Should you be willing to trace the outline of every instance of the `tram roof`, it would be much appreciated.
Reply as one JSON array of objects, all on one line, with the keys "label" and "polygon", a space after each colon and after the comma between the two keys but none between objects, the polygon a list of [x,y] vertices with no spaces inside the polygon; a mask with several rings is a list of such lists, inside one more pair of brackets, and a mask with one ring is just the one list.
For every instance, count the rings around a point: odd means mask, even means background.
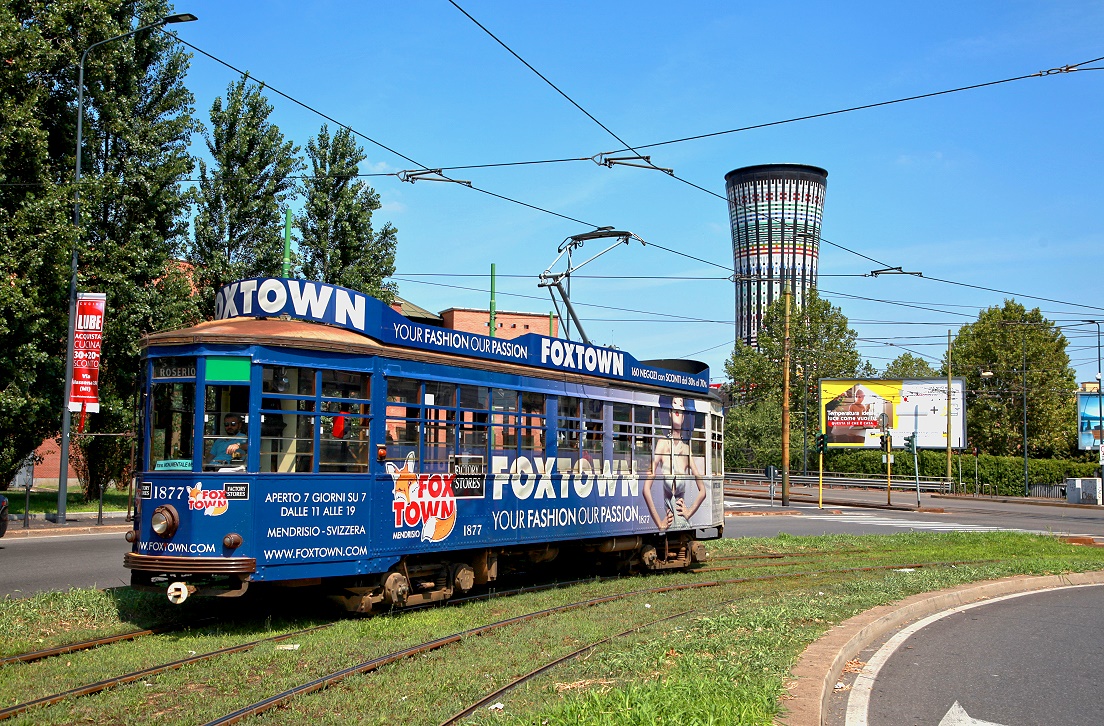
[{"label": "tram roof", "polygon": [[[280,318],[233,318],[203,322],[191,327],[148,334],[142,338],[143,349],[198,345],[257,346],[302,349],[340,354],[379,355],[435,364],[470,367],[497,372],[523,375],[594,386],[609,386],[610,380],[584,374],[566,373],[523,364],[493,361],[433,351],[423,351],[380,342],[358,332],[322,323]],[[668,387],[625,381],[635,388],[671,392]],[[699,398],[717,398],[716,391],[708,390],[693,394]]]},{"label": "tram roof", "polygon": [[491,368],[491,364],[508,364],[513,372],[540,375],[537,371],[551,372],[557,378],[567,375],[618,381],[629,385],[710,395],[708,367],[683,361],[640,361],[623,350],[528,333],[516,338],[504,339],[422,323],[404,316],[381,301],[357,291],[329,284],[289,278],[255,278],[226,284],[216,295],[216,319],[188,329],[154,334],[147,339],[147,345],[183,345],[200,336],[207,343],[241,344],[249,337],[252,344],[279,345],[371,354],[381,349],[399,357],[434,354],[440,362],[453,365],[470,360],[465,366]]}]

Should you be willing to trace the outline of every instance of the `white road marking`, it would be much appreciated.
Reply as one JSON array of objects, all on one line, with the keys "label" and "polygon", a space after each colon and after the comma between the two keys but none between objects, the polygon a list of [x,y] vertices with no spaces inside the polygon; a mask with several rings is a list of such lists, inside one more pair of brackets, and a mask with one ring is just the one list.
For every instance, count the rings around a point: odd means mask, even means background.
[{"label": "white road marking", "polygon": [[[1002,596],[952,608],[926,617],[899,631],[888,640],[870,659],[856,678],[848,697],[845,720],[845,726],[868,726],[869,708],[874,683],[880,671],[899,647],[917,632],[928,625],[951,615],[964,612],[974,608],[1041,592],[1041,589]],[[1095,587],[1101,585],[1074,585],[1056,588],[1049,588],[1046,592],[1086,587]],[[958,722],[952,721],[947,724],[977,724],[982,725],[988,722],[971,720]]]},{"label": "white road marking", "polygon": [[956,700],[940,722],[938,726],[1004,726],[995,722],[985,721],[971,717]]},{"label": "white road marking", "polygon": [[961,531],[965,532],[976,531],[980,532],[1003,531],[1027,531],[1025,530],[1011,530],[1005,527],[964,524],[950,522],[929,520],[892,518],[874,514],[853,513],[855,514],[828,515],[810,514],[804,515],[807,519],[830,521],[841,523],[861,524],[901,528],[918,529],[933,531]]}]

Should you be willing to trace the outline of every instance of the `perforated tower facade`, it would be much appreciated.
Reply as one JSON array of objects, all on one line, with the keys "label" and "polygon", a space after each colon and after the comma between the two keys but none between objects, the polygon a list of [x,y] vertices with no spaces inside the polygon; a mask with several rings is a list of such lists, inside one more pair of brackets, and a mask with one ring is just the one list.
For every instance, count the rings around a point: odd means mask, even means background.
[{"label": "perforated tower facade", "polygon": [[791,286],[795,311],[802,306],[808,292],[816,287],[820,234],[826,184],[827,171],[819,167],[797,164],[768,164],[739,168],[728,173],[725,177],[732,232],[735,279],[735,305],[736,337],[751,346],[757,346],[758,333],[766,307],[782,295],[785,286]]}]

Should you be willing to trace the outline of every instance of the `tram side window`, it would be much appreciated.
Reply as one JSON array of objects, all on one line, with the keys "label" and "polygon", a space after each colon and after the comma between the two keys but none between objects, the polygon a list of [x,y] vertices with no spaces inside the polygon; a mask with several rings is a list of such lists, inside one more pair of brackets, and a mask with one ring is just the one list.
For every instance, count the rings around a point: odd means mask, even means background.
[{"label": "tram side window", "polygon": [[634,471],[638,474],[648,474],[651,470],[655,430],[653,425],[656,421],[656,409],[650,406],[642,405],[635,405],[633,409],[634,429],[633,452]]},{"label": "tram side window", "polygon": [[[264,366],[262,373],[262,388],[259,469],[263,472],[290,473],[308,473],[313,471],[315,457],[314,442],[316,406],[315,396],[317,373],[316,369],[278,366]],[[332,415],[329,424],[331,432],[334,424]]]},{"label": "tram side window", "polygon": [[628,473],[633,469],[633,441],[632,406],[628,404],[613,403],[612,407],[613,425],[613,448],[612,453],[614,470]]},{"label": "tram side window", "polygon": [[262,392],[266,394],[283,395],[296,395],[313,397],[315,393],[316,370],[311,368],[276,366],[264,366],[262,373]]},{"label": "tram side window", "polygon": [[540,393],[522,392],[521,397],[520,440],[521,454],[532,460],[536,458],[543,458],[545,454],[545,395]]},{"label": "tram side window", "polygon": [[[704,472],[704,459],[707,454],[707,436],[705,424],[707,414],[699,412],[691,415],[687,414],[687,424],[692,424],[693,428],[691,440],[691,456],[701,458],[701,463],[700,470]],[[698,406],[702,406],[702,402],[692,402]]]},{"label": "tram side window", "polygon": [[204,470],[213,471],[224,469],[245,470],[249,442],[248,385],[227,384],[207,385],[205,391],[204,424]]},{"label": "tram side window", "polygon": [[715,476],[723,475],[724,466],[724,416],[711,415],[712,423],[712,427],[711,474]]},{"label": "tram side window", "polygon": [[517,446],[518,400],[519,395],[517,391],[506,389],[492,389],[491,450],[496,451],[502,451],[506,452],[515,451]]},{"label": "tram side window", "polygon": [[604,459],[604,433],[605,429],[604,412],[604,401],[583,398],[582,402],[583,422],[585,433],[585,437],[583,441],[583,459],[600,462]]},{"label": "tram side window", "polygon": [[194,452],[193,445],[195,419],[194,415],[195,395],[195,382],[167,382],[152,384],[152,415],[148,467],[155,470],[191,470]]},{"label": "tram side window", "polygon": [[422,472],[448,472],[450,458],[456,455],[457,422],[456,417],[456,384],[452,383],[427,381],[424,385],[425,422],[424,427],[424,462]]},{"label": "tram side window", "polygon": [[401,464],[412,452],[418,460],[419,439],[421,418],[421,381],[395,377],[387,378],[386,437],[387,460]]},{"label": "tram side window", "polygon": [[484,461],[488,453],[488,429],[490,402],[490,391],[488,387],[469,385],[459,385],[458,454],[468,460],[479,457]]},{"label": "tram side window", "polygon": [[321,404],[319,470],[323,472],[367,472],[371,455],[369,437],[370,411],[370,375],[362,372],[331,370],[322,370],[321,374],[322,400]]},{"label": "tram side window", "polygon": [[561,396],[558,400],[557,458],[565,461],[567,467],[560,467],[561,470],[575,470],[580,457],[582,424],[580,419],[581,415],[581,399]]}]

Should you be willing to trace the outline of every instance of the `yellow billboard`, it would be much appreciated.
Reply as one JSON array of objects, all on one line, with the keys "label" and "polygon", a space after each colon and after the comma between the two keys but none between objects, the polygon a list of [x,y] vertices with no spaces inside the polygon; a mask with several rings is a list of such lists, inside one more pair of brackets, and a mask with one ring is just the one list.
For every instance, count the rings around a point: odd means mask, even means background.
[{"label": "yellow billboard", "polygon": [[[904,448],[906,436],[915,434],[918,448],[947,448],[948,400],[946,379],[873,380],[869,379],[821,379],[819,383],[821,432],[825,434],[830,448],[881,448],[883,434],[890,434],[893,448]],[[949,415],[952,448],[965,448],[964,379],[952,379]]]}]

